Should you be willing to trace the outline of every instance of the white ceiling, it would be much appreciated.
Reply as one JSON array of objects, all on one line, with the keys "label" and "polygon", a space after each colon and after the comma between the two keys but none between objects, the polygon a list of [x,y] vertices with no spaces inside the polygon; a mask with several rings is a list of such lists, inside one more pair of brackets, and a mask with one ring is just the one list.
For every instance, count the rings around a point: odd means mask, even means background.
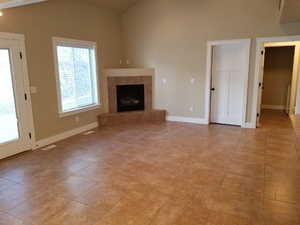
[{"label": "white ceiling", "polygon": [[281,15],[280,22],[284,24],[287,23],[300,22],[300,0],[285,0],[281,3],[283,4],[281,8]]}]

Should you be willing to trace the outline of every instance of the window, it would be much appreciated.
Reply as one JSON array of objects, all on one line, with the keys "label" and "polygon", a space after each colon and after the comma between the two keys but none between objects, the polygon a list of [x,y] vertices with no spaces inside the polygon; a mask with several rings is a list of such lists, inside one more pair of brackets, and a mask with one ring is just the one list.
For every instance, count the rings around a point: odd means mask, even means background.
[{"label": "window", "polygon": [[67,39],[53,38],[54,46],[56,68],[56,72],[59,106],[59,112],[61,116],[64,116],[87,110],[93,109],[99,106],[98,84],[97,77],[96,54],[96,44],[91,42],[71,40]]}]

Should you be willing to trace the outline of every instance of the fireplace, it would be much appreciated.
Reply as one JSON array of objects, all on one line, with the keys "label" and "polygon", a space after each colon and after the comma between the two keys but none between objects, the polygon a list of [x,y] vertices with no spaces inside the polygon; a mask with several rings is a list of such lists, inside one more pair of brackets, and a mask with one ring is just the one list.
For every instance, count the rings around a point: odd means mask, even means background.
[{"label": "fireplace", "polygon": [[145,109],[145,101],[144,88],[144,84],[140,84],[136,85],[117,85],[117,110],[118,112],[139,111],[144,111]]},{"label": "fireplace", "polygon": [[112,76],[108,78],[108,92],[109,112],[113,113],[138,111],[145,112],[153,111],[152,104],[152,76]]},{"label": "fireplace", "polygon": [[142,122],[162,122],[166,120],[166,110],[161,110],[153,109],[152,103],[154,70],[152,69],[109,69],[105,71],[107,77],[108,95],[108,113],[103,113],[98,117],[100,126],[127,124],[138,124]]}]

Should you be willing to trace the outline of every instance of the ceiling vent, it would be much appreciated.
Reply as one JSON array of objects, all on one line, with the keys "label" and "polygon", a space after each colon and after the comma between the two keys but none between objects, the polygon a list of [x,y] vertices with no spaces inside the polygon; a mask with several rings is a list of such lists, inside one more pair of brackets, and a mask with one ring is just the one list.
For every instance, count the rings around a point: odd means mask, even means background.
[{"label": "ceiling vent", "polygon": [[32,4],[48,1],[46,0],[0,0],[0,9],[11,8],[21,6]]}]

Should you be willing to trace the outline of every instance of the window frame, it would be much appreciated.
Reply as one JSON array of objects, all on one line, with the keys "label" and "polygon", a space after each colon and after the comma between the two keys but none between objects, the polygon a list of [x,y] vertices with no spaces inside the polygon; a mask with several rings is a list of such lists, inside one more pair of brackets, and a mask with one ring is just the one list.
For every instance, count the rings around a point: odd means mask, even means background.
[{"label": "window frame", "polygon": [[[56,82],[56,86],[58,105],[58,113],[60,118],[81,113],[84,112],[97,109],[101,107],[101,98],[99,89],[100,87],[98,74],[99,74],[97,47],[97,43],[95,42],[79,40],[64,38],[54,37],[52,38],[53,46],[54,58],[55,74]],[[59,66],[57,48],[59,46],[77,48],[83,48],[92,49],[94,50],[95,58],[95,86],[97,95],[96,98],[97,102],[94,104],[69,110],[70,111],[63,111],[62,102],[61,89],[60,85],[60,81]]]}]

